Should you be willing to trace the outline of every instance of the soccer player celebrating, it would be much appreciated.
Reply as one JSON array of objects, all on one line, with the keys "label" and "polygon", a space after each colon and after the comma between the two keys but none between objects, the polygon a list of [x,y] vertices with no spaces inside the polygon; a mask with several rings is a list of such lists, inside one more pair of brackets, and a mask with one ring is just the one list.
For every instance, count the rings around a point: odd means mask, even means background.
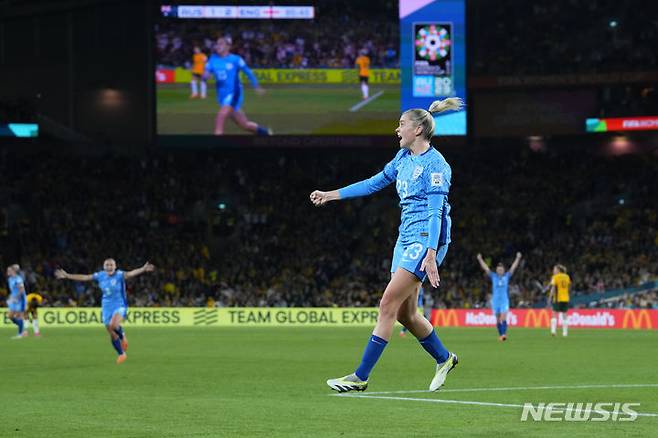
[{"label": "soccer player celebrating", "polygon": [[220,135],[224,133],[225,118],[230,117],[241,129],[261,135],[271,135],[271,131],[267,128],[260,126],[256,123],[249,120],[241,108],[244,97],[243,87],[239,75],[240,71],[245,73],[254,87],[257,94],[262,95],[266,91],[259,86],[257,79],[242,57],[229,52],[232,42],[230,37],[222,37],[217,40],[216,47],[216,53],[212,54],[205,67],[205,77],[213,75],[216,82],[217,100],[220,107],[216,117],[214,135]]},{"label": "soccer player celebrating", "polygon": [[103,270],[92,274],[70,274],[62,269],[55,270],[56,278],[83,282],[95,280],[102,292],[102,320],[111,338],[111,342],[118,355],[116,363],[121,364],[126,360],[127,356],[128,341],[121,324],[127,313],[128,307],[126,293],[125,280],[138,276],[146,272],[151,272],[155,269],[154,265],[147,262],[140,268],[125,272],[117,269],[115,259],[109,258],[104,261]]},{"label": "soccer player celebrating", "polygon": [[360,56],[356,58],[355,63],[357,67],[362,94],[362,99],[364,100],[368,99],[369,95],[369,88],[368,83],[369,79],[370,59],[367,55],[367,51],[364,49],[360,51]]},{"label": "soccer player celebrating", "polygon": [[516,257],[508,272],[505,272],[505,268],[502,263],[498,263],[495,272],[491,272],[490,268],[483,259],[481,254],[477,254],[477,259],[481,268],[491,280],[492,284],[492,300],[491,302],[492,310],[496,317],[499,340],[503,341],[507,340],[507,314],[509,310],[509,280],[516,270],[522,257],[521,253],[517,252]]},{"label": "soccer player celebrating", "polygon": [[396,133],[399,139],[400,150],[382,171],[370,178],[337,190],[325,192],[315,190],[310,195],[310,201],[318,207],[332,201],[370,195],[395,182],[401,209],[401,221],[397,242],[394,249],[390,280],[380,301],[378,320],[366,347],[360,364],[353,374],[326,381],[331,389],[341,392],[366,389],[371,371],[382,354],[391,336],[396,320],[409,329],[436,362],[435,375],[429,386],[430,391],[438,390],[444,383],[448,374],[458,363],[457,356],[445,348],[428,320],[417,312],[418,291],[423,280],[427,277],[434,288],[439,286],[438,268],[445,258],[450,241],[450,206],[448,202],[448,194],[451,183],[451,169],[443,155],[429,144],[435,129],[434,114],[449,110],[459,110],[463,104],[460,98],[450,98],[432,103],[429,110],[412,109],[402,113]]},{"label": "soccer player celebrating", "polygon": [[26,306],[26,298],[24,282],[23,278],[18,274],[17,265],[12,265],[7,268],[6,272],[8,280],[9,297],[7,301],[9,319],[18,326],[18,334],[11,339],[19,339],[27,335],[27,332],[23,330],[24,328],[24,314]]},{"label": "soccer player celebrating", "polygon": [[204,76],[206,61],[207,63],[207,56],[203,53],[198,45],[195,45],[193,49],[194,52],[192,61],[192,67],[191,92],[190,98],[193,99],[199,97],[199,84],[200,86],[200,97],[204,100],[207,96],[207,84],[206,77]]},{"label": "soccer player celebrating", "polygon": [[564,265],[559,264],[554,266],[553,270],[553,274],[550,285],[550,290],[548,299],[548,303],[552,303],[551,332],[551,336],[556,336],[556,332],[558,321],[557,315],[562,326],[562,333],[565,338],[568,333],[568,321],[569,295],[571,284],[571,280]]}]

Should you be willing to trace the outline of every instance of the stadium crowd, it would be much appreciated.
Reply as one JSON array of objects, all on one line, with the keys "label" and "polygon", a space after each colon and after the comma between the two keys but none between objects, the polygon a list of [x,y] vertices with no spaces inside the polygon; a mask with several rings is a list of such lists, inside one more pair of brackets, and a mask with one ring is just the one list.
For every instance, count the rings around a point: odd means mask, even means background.
[{"label": "stadium crowd", "polygon": [[658,293],[655,289],[651,291],[647,291],[630,294],[624,294],[613,299],[603,300],[597,303],[595,307],[620,308],[658,308]]},{"label": "stadium crowd", "polygon": [[316,19],[310,20],[275,20],[259,21],[256,26],[253,20],[232,20],[210,21],[163,19],[158,22],[156,32],[156,63],[161,66],[174,67],[189,67],[194,46],[198,45],[207,55],[213,52],[216,38],[229,35],[233,41],[233,51],[243,57],[251,68],[352,68],[360,50],[366,50],[374,67],[398,67],[399,27],[388,25],[398,21],[397,2],[387,0],[379,3],[376,9],[365,3],[342,0],[334,2],[325,2],[316,8]]},{"label": "stadium crowd", "polygon": [[472,17],[472,37],[474,57],[472,71],[477,74],[516,75],[644,71],[654,71],[658,65],[658,54],[655,49],[655,42],[658,38],[658,20],[652,19],[644,7],[634,0],[568,0],[557,2],[520,2],[513,0],[490,1],[479,0],[471,3]]},{"label": "stadium crowd", "polygon": [[[105,257],[114,257],[122,269],[138,267],[148,260],[156,265],[157,273],[144,275],[127,283],[131,306],[374,306],[389,278],[388,270],[399,218],[395,189],[389,188],[377,196],[313,208],[307,198],[311,190],[336,188],[376,173],[393,154],[393,150],[364,150],[358,154],[340,151],[263,151],[257,161],[235,151],[156,153],[146,157],[74,156],[11,153],[4,149],[1,155],[3,266],[18,262],[27,274],[28,291],[42,292],[49,305],[78,306],[99,305],[100,295],[95,285],[55,281],[52,271],[61,266],[69,272],[87,273],[99,270]],[[440,290],[431,292],[436,307],[486,307],[491,286],[474,259],[481,252],[491,265],[501,261],[509,266],[517,250],[525,256],[510,288],[512,306],[542,305],[553,264],[566,264],[577,292],[589,292],[634,286],[658,277],[658,232],[656,196],[652,196],[657,168],[656,161],[636,156],[605,158],[574,152],[567,154],[535,153],[526,148],[475,149],[446,151],[454,171],[450,200],[453,207],[453,240],[441,276]]]}]

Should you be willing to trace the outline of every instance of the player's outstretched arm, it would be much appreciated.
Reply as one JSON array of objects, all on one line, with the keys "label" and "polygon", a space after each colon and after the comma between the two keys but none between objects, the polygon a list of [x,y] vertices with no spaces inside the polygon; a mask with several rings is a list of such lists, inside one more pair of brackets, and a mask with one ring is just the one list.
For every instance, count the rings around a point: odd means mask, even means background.
[{"label": "player's outstretched arm", "polygon": [[124,277],[125,279],[129,279],[140,275],[147,272],[151,272],[154,271],[155,267],[154,265],[147,261],[142,267],[126,272],[125,271]]},{"label": "player's outstretched arm", "polygon": [[65,270],[61,269],[57,269],[55,272],[55,277],[58,279],[66,279],[76,281],[92,281],[94,277],[90,274],[68,274]]},{"label": "player's outstretched arm", "polygon": [[516,257],[513,263],[510,268],[510,273],[511,275],[514,274],[514,273],[518,267],[522,257],[522,254],[519,252],[517,252]]},{"label": "player's outstretched arm", "polygon": [[369,178],[339,189],[328,192],[314,191],[311,195],[311,201],[317,206],[323,205],[330,201],[337,200],[347,199],[366,196],[370,195],[379,191],[386,187],[394,181],[394,178],[389,177],[385,171],[382,171]]},{"label": "player's outstretched arm", "polygon": [[477,256],[477,260],[480,266],[485,273],[485,274],[489,274],[490,273],[490,269],[482,257],[482,255],[478,253]]}]

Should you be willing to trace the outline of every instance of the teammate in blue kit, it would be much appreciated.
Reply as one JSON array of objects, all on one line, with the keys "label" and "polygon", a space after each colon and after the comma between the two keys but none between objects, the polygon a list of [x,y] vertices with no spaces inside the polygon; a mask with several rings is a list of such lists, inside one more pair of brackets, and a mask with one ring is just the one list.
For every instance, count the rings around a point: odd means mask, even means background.
[{"label": "teammate in blue kit", "polygon": [[67,279],[77,281],[96,281],[102,292],[102,320],[111,338],[112,344],[118,355],[116,362],[120,364],[126,360],[127,356],[128,341],[121,324],[127,313],[128,307],[126,292],[125,280],[132,278],[147,272],[151,272],[155,269],[154,265],[147,262],[140,268],[125,272],[117,269],[115,259],[109,258],[104,261],[103,270],[90,274],[70,274],[62,269],[55,270],[55,276],[59,279]]},{"label": "teammate in blue kit", "polygon": [[516,257],[508,272],[505,272],[505,266],[499,262],[496,268],[496,272],[492,272],[480,254],[477,254],[478,263],[485,273],[491,279],[492,285],[492,298],[491,302],[492,310],[496,318],[497,329],[499,334],[499,340],[503,341],[507,340],[507,314],[509,310],[509,280],[518,267],[522,257],[521,253],[517,252]]},{"label": "teammate in blue kit", "polygon": [[216,53],[212,54],[205,66],[204,79],[212,75],[216,82],[217,101],[220,107],[216,117],[214,135],[220,135],[224,133],[225,118],[230,117],[241,129],[261,135],[271,135],[271,131],[248,119],[241,107],[244,99],[244,92],[239,73],[244,72],[251,82],[257,94],[262,95],[266,91],[259,86],[257,79],[242,57],[230,52],[232,42],[230,37],[222,37],[217,40],[216,47]]},{"label": "teammate in blue kit", "polygon": [[433,102],[429,110],[419,109],[408,110],[402,114],[396,133],[399,139],[400,150],[382,171],[370,178],[340,189],[327,192],[315,191],[310,194],[310,201],[318,207],[332,201],[370,195],[395,182],[400,201],[401,219],[398,238],[393,253],[391,277],[380,302],[378,320],[364,352],[360,365],[351,375],[326,381],[331,389],[341,392],[366,390],[370,373],[390,339],[396,320],[409,330],[436,362],[435,374],[429,386],[430,391],[438,390],[444,383],[448,374],[458,363],[457,356],[444,347],[430,322],[417,312],[418,290],[426,276],[434,288],[439,286],[438,266],[444,261],[450,241],[450,206],[448,202],[448,194],[451,183],[451,169],[443,156],[429,144],[435,130],[434,113],[461,109],[462,101],[458,97]]},{"label": "teammate in blue kit", "polygon": [[18,265],[12,265],[7,268],[6,273],[8,281],[9,297],[7,301],[9,319],[18,326],[18,334],[11,339],[19,339],[27,335],[27,331],[24,331],[24,319],[26,307],[26,293],[23,279],[16,267]]}]

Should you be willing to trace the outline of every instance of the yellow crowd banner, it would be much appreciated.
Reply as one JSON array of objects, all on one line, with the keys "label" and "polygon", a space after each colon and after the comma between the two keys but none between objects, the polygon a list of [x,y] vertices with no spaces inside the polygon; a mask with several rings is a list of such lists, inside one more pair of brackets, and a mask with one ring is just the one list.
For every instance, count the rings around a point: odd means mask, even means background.
[{"label": "yellow crowd banner", "polygon": [[[378,312],[376,308],[156,308],[130,308],[127,317],[127,326],[175,327],[218,326],[262,326],[266,327],[279,326],[375,326]],[[51,308],[43,307],[38,310],[40,327],[102,327],[101,308]],[[0,312],[0,327],[14,326],[7,315],[7,311],[3,308]]]},{"label": "yellow crowd banner", "polygon": [[[359,80],[356,69],[252,69],[260,85],[277,84],[357,84]],[[371,69],[369,76],[369,83],[374,84],[400,84],[400,69]],[[192,74],[190,70],[179,68],[174,69],[174,82],[179,83],[189,83],[192,78]],[[246,84],[248,81],[247,77],[241,72],[242,82]]]}]

